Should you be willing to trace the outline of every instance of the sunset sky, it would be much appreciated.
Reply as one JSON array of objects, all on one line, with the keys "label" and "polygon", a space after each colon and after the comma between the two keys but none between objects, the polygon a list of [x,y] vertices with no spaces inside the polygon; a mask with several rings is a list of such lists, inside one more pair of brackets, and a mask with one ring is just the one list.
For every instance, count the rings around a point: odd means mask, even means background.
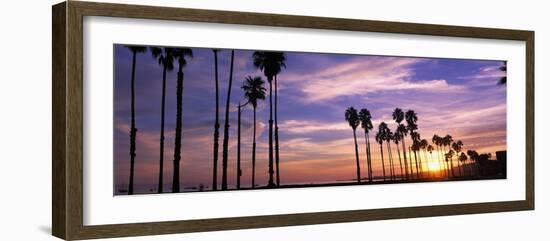
[{"label": "sunset sky", "polygon": [[[371,147],[374,175],[381,175],[380,148],[373,139],[379,123],[384,120],[394,132],[396,127],[391,114],[396,107],[406,110],[413,109],[418,115],[419,134],[431,143],[432,136],[450,134],[453,138],[464,142],[463,151],[474,149],[481,153],[492,153],[506,149],[506,85],[498,85],[498,79],[504,75],[498,68],[503,65],[502,61],[443,59],[286,52],[286,68],[278,75],[279,91],[279,104],[280,166],[281,184],[304,183],[316,183],[355,179],[356,169],[352,130],[343,117],[347,107],[368,108],[373,116],[374,131],[371,135]],[[214,55],[211,49],[193,48],[194,58],[189,59],[184,72],[182,155],[181,170],[181,186],[185,188],[199,185],[210,186],[212,175],[212,158],[215,109]],[[137,191],[145,192],[156,187],[158,176],[162,68],[148,52],[137,56],[136,71],[136,117],[137,137],[135,182]],[[114,138],[115,192],[127,188],[129,169],[130,92],[131,52],[122,45],[114,45],[115,89]],[[237,103],[244,100],[240,87],[247,75],[266,77],[252,65],[252,51],[237,50],[235,54],[235,63],[231,100],[228,180],[230,188],[236,184]],[[171,185],[173,152],[176,114],[176,70],[167,74],[165,141],[165,186],[168,191]],[[266,186],[268,178],[268,133],[269,105],[267,100],[259,103],[257,115],[256,183]],[[247,106],[242,115],[242,186],[251,186],[252,109]],[[230,50],[224,50],[219,53],[220,109],[220,178],[221,166],[224,109],[229,75]],[[359,152],[363,178],[367,175],[365,152],[362,130],[358,129]],[[407,136],[406,145],[412,144],[411,139]]]}]

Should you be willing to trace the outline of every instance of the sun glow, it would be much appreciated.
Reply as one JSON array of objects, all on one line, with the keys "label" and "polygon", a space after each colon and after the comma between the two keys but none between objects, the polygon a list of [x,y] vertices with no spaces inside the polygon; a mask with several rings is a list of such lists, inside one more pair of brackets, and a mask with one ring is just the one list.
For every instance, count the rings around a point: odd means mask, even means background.
[{"label": "sun glow", "polygon": [[441,166],[439,162],[430,162],[429,161],[428,166],[429,171],[437,171],[441,170]]}]

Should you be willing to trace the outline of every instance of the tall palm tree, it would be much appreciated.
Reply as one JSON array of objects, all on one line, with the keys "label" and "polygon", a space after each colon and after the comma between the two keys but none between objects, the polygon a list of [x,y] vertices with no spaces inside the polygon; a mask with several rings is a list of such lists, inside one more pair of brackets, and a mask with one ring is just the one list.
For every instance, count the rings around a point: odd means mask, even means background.
[{"label": "tall palm tree", "polygon": [[255,186],[255,174],[256,152],[256,112],[257,108],[258,100],[265,100],[266,96],[266,89],[264,86],[264,81],[259,76],[255,77],[248,76],[245,80],[245,82],[241,88],[244,92],[245,97],[248,103],[252,104],[253,110],[253,137],[252,160],[252,188],[256,187]]},{"label": "tall palm tree", "polygon": [[[453,141],[453,139],[451,135],[447,134],[442,140],[443,144],[444,147],[448,147],[449,152],[451,149],[451,145]],[[453,163],[452,161],[452,157],[451,155],[450,165],[448,161],[447,163],[449,164],[449,169],[450,173],[453,177],[455,176]]]},{"label": "tall palm tree", "polygon": [[227,190],[227,176],[228,154],[229,131],[230,124],[229,126],[229,115],[230,99],[232,83],[233,76],[234,56],[234,50],[231,51],[230,70],[227,98],[226,99],[224,127],[223,147],[222,162],[222,183],[221,190]]},{"label": "tall palm tree", "polygon": [[[417,124],[415,123],[419,120],[418,119],[416,112],[413,110],[408,110],[405,114],[405,120],[407,124],[407,129],[411,135],[411,138],[414,145],[414,139],[412,133],[414,133],[418,128]],[[409,162],[411,169],[411,176],[412,174],[412,168],[413,170],[412,164],[412,160],[411,162],[412,157],[410,155],[409,157]],[[419,178],[418,167],[417,169],[417,178]],[[416,156],[416,152],[414,152],[415,156],[415,163],[417,158]],[[415,164],[418,166],[418,163]]]},{"label": "tall palm tree", "polygon": [[218,55],[219,49],[213,49],[214,56],[215,76],[215,94],[216,102],[215,100],[216,110],[215,115],[214,132],[214,136],[213,159],[213,175],[212,190],[217,190],[217,178],[218,162],[219,140],[219,130],[220,126],[219,119],[219,92],[218,69]]},{"label": "tall palm tree", "polygon": [[445,160],[447,163],[451,162],[450,167],[451,174],[453,175],[454,178],[454,172],[451,171],[453,171],[452,158],[454,154],[454,151],[453,150],[449,150],[446,154],[445,152]]},{"label": "tall palm tree", "polygon": [[176,106],[176,119],[175,138],[173,168],[174,166],[173,175],[172,188],[172,192],[176,193],[180,191],[180,172],[181,150],[182,121],[182,108],[183,86],[183,80],[184,76],[183,69],[187,63],[186,57],[193,58],[193,51],[189,48],[175,48],[173,52],[174,57],[178,62],[178,71],[176,87],[176,97],[177,101]]},{"label": "tall palm tree", "polygon": [[158,186],[157,190],[159,194],[163,192],[163,183],[164,161],[164,142],[165,138],[164,134],[165,116],[165,110],[166,88],[166,73],[174,69],[174,48],[169,48],[151,47],[150,49],[153,57],[158,61],[159,65],[161,65],[163,70],[162,73],[162,87],[161,110],[161,118],[160,139],[159,176]]},{"label": "tall palm tree", "polygon": [[238,106],[238,112],[237,110],[238,116],[237,121],[238,125],[237,130],[237,176],[236,189],[240,189],[241,185],[240,184],[240,180],[242,175],[241,162],[241,117],[243,108],[248,104],[246,103],[242,104],[239,101]]},{"label": "tall palm tree", "polygon": [[371,114],[369,110],[365,108],[364,108],[360,110],[359,114],[359,118],[361,122],[361,126],[364,130],[365,141],[366,145],[367,169],[369,183],[373,181],[372,172],[372,162],[370,148],[370,141],[369,134],[372,129],[373,129],[372,118]]},{"label": "tall palm tree", "polygon": [[128,194],[131,195],[133,194],[134,180],[134,171],[136,151],[136,138],[137,130],[135,122],[135,74],[136,58],[138,53],[143,53],[147,51],[147,48],[142,46],[125,46],[132,54],[132,61],[131,84],[131,116],[130,139],[130,170],[129,183]]},{"label": "tall palm tree", "polygon": [[383,122],[379,124],[378,131],[375,136],[375,139],[376,141],[380,146],[381,159],[383,170],[383,178],[384,182],[386,180],[385,167],[383,151],[383,145],[382,145],[384,141],[384,131],[385,127],[383,126],[387,125]]},{"label": "tall palm tree", "polygon": [[357,173],[357,181],[359,184],[361,179],[360,174],[360,167],[358,151],[358,147],[356,135],[356,128],[360,125],[360,121],[358,113],[356,109],[352,107],[349,107],[345,112],[345,119],[348,123],[351,128],[352,127],[355,146],[356,165]]},{"label": "tall palm tree", "polygon": [[409,179],[409,173],[408,168],[406,151],[405,146],[405,142],[404,137],[407,136],[408,132],[406,126],[402,124],[402,120],[403,121],[405,117],[405,113],[399,108],[395,108],[395,109],[392,114],[392,117],[398,125],[396,132],[397,133],[399,133],[400,139],[399,141],[401,142],[403,151],[403,158],[405,165],[406,174],[406,178]]},{"label": "tall palm tree", "polygon": [[[438,151],[438,157],[440,165],[440,171],[444,171],[442,170],[447,168],[445,168],[446,162],[445,164],[443,157],[440,155],[443,153],[441,149],[442,147],[442,138],[439,136],[435,134],[434,134],[432,138],[432,143],[437,147]],[[445,174],[445,172],[441,172],[444,174]]]},{"label": "tall palm tree", "polygon": [[400,179],[402,179],[404,178],[403,167],[400,150],[399,147],[399,143],[400,141],[403,137],[399,131],[397,129],[396,131],[393,135],[393,142],[395,143],[398,154],[399,161],[400,167]]},{"label": "tall palm tree", "polygon": [[462,141],[458,140],[458,141],[452,143],[452,148],[455,152],[457,157],[457,161],[459,166],[459,175],[462,176],[463,176],[464,173],[463,170],[461,163],[459,160],[459,156],[462,149],[463,144]]},{"label": "tall palm tree", "polygon": [[[269,83],[270,108],[269,131],[269,176],[268,187],[274,187],[275,185],[273,177],[274,173],[273,166],[274,159],[273,146],[273,102],[272,104],[273,82],[274,78],[277,74],[281,72],[282,68],[286,68],[285,62],[286,60],[284,53],[280,52],[255,51],[252,56],[254,66],[259,69],[262,70],[267,79]],[[277,167],[278,165],[278,158],[277,160]],[[278,140],[278,134],[277,137]]]}]

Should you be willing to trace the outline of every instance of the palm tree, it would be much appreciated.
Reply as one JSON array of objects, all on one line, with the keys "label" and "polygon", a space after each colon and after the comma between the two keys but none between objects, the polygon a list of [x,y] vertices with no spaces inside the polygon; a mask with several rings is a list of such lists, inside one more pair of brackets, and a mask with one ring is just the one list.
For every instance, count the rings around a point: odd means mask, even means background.
[{"label": "palm tree", "polygon": [[393,180],[395,179],[395,173],[393,161],[393,157],[391,147],[391,142],[393,139],[393,134],[389,128],[387,127],[385,128],[387,128],[384,133],[385,133],[384,138],[386,142],[388,153],[388,158],[390,161],[390,179]]},{"label": "palm tree", "polygon": [[237,143],[237,178],[236,189],[240,189],[240,179],[242,175],[241,162],[241,118],[243,107],[244,107],[248,104],[247,103],[241,104],[239,101],[238,108],[238,118]]},{"label": "palm tree", "polygon": [[399,131],[400,130],[396,130],[396,131],[393,135],[393,142],[395,143],[397,151],[398,151],[398,155],[400,167],[400,179],[404,179],[403,168],[402,162],[401,155],[399,147],[399,141],[404,138],[403,137]]},{"label": "palm tree", "polygon": [[183,68],[186,66],[187,62],[185,58],[188,57],[192,58],[193,56],[192,50],[189,48],[175,48],[173,53],[174,57],[178,62],[178,73],[177,78],[176,91],[177,107],[175,135],[174,156],[174,165],[172,187],[172,192],[176,193],[180,191],[180,171],[181,149],[182,122],[182,108],[183,86],[183,77],[184,79]]},{"label": "palm tree", "polygon": [[[506,74],[507,71],[507,61],[504,61],[502,66],[499,67],[499,70],[503,71]],[[499,80],[499,84],[504,85],[507,83],[507,79],[506,75],[505,76],[501,77]]]},{"label": "palm tree", "polygon": [[[259,69],[262,70],[268,81],[270,86],[269,90],[270,102],[269,136],[269,178],[268,187],[274,187],[275,185],[273,178],[274,171],[273,168],[273,158],[274,160],[273,151],[273,109],[272,98],[273,80],[276,75],[280,72],[282,68],[286,68],[285,62],[286,60],[284,53],[280,52],[255,51],[252,56],[254,66]],[[278,165],[278,158],[277,160],[277,167]],[[278,134],[277,137],[278,140]]]},{"label": "palm tree", "polygon": [[458,141],[452,143],[452,148],[455,152],[456,154],[459,167],[459,172],[460,176],[463,176],[464,172],[460,161],[459,160],[459,156],[462,149],[463,144],[462,141],[458,140]]},{"label": "palm tree", "polygon": [[255,186],[255,176],[256,144],[256,113],[258,100],[265,100],[266,96],[266,90],[263,85],[264,85],[264,81],[259,76],[255,77],[248,76],[245,80],[245,82],[241,88],[244,92],[245,98],[247,99],[247,103],[251,104],[253,108],[253,137],[252,160],[252,188],[256,187]]},{"label": "palm tree", "polygon": [[[453,138],[448,133],[444,138],[443,136],[442,142],[444,147],[448,147],[449,152],[451,149],[451,143],[453,142]],[[449,167],[451,175],[454,177],[455,176],[454,172],[454,168],[452,160],[452,156],[451,155],[450,165]]]},{"label": "palm tree", "polygon": [[[477,174],[479,174],[480,170],[479,164],[478,162],[479,154],[474,150],[469,150],[468,149],[467,154],[470,158],[471,163],[475,165],[476,165],[477,169]],[[473,165],[472,167],[472,176],[473,174]]]},{"label": "palm tree", "polygon": [[419,153],[417,156],[417,154],[420,149],[420,134],[417,132],[411,132],[411,134],[410,134],[413,141],[413,145],[411,146],[414,156],[416,168],[416,174],[417,178],[420,178],[421,168],[421,159],[420,162],[420,166],[418,159],[420,159]]},{"label": "palm tree", "polygon": [[[438,151],[438,157],[440,164],[440,170],[442,171],[446,164],[444,161],[444,158],[440,155],[444,152],[442,152],[442,147],[443,143],[442,142],[442,138],[439,136],[435,134],[434,135],[432,138],[432,142],[436,147],[437,145]],[[441,172],[444,174],[445,174],[445,172]]]},{"label": "palm tree", "polygon": [[357,181],[359,184],[361,179],[360,174],[360,167],[358,151],[358,147],[356,135],[356,129],[360,123],[359,115],[358,114],[356,109],[352,107],[349,107],[345,112],[345,120],[346,120],[353,131],[354,140],[355,144],[355,151],[357,171]]},{"label": "palm tree", "polygon": [[450,165],[450,170],[454,178],[454,175],[452,163],[452,158],[454,154],[454,151],[453,150],[449,150],[445,155],[445,161],[448,163],[450,159],[451,164]]},{"label": "palm tree", "polygon": [[213,159],[213,177],[212,190],[217,190],[217,179],[218,161],[219,139],[219,130],[220,126],[219,121],[219,97],[218,64],[218,55],[219,49],[213,49],[214,56],[215,72],[215,94],[216,102],[215,100],[216,110],[215,115],[214,132],[214,136]]},{"label": "palm tree", "polygon": [[134,171],[136,151],[136,138],[137,130],[135,122],[135,75],[136,57],[138,53],[143,53],[147,51],[147,48],[142,46],[125,46],[132,54],[132,61],[131,84],[131,116],[130,139],[130,170],[129,183],[128,194],[131,195],[133,194],[134,178]]},{"label": "palm tree", "polygon": [[367,165],[368,173],[368,178],[369,182],[373,182],[372,173],[372,162],[370,150],[370,141],[369,134],[372,129],[373,129],[373,125],[371,120],[372,118],[371,114],[369,110],[365,108],[364,108],[360,110],[359,114],[359,118],[361,122],[361,126],[364,130],[365,139],[366,147]]},{"label": "palm tree", "polygon": [[383,126],[387,125],[383,122],[379,124],[378,131],[375,136],[376,143],[377,142],[380,146],[381,159],[383,170],[383,180],[385,181],[386,179],[385,168],[383,150],[383,145],[382,145],[384,141],[384,131],[385,127]]},{"label": "palm tree", "polygon": [[[428,151],[430,159],[429,161],[433,163],[433,157],[432,153],[434,149],[434,147],[430,144],[429,143],[426,149]],[[438,171],[440,172],[441,175],[441,169],[440,167]]]},{"label": "palm tree", "polygon": [[[418,119],[416,112],[413,110],[408,110],[405,114],[405,120],[407,124],[407,129],[411,135],[411,139],[412,139],[414,143],[414,139],[412,133],[416,131],[418,128],[417,124],[416,123]],[[409,162],[411,169],[411,176],[412,174],[412,163],[411,158],[413,158],[409,156]],[[417,178],[419,177],[418,170],[418,163],[416,163],[417,167]],[[414,152],[415,156],[415,163],[417,158],[416,156],[416,152]]]},{"label": "palm tree", "polygon": [[401,143],[402,143],[403,154],[403,158],[405,165],[406,174],[406,178],[409,179],[409,173],[408,168],[406,151],[405,146],[405,142],[404,137],[407,136],[408,132],[406,126],[402,124],[402,120],[403,121],[405,117],[405,113],[399,108],[395,108],[394,112],[392,114],[393,119],[398,125],[396,132],[397,133],[399,133]]},{"label": "palm tree", "polygon": [[166,73],[173,70],[174,66],[174,48],[167,48],[151,47],[150,49],[154,58],[158,60],[159,65],[161,65],[163,69],[162,74],[162,88],[161,111],[161,117],[160,140],[159,175],[158,187],[157,189],[158,193],[162,193],[163,191],[164,153],[164,142],[165,138],[164,134],[165,116],[165,109],[166,87]]},{"label": "palm tree", "polygon": [[463,163],[462,164],[463,172],[463,174],[465,174],[464,163],[467,159],[468,161],[468,158],[464,152],[461,152],[460,156],[458,158],[459,162]]},{"label": "palm tree", "polygon": [[229,126],[229,113],[230,99],[232,83],[233,76],[234,56],[234,50],[231,51],[230,71],[228,87],[228,91],[226,101],[224,127],[223,147],[222,162],[222,185],[221,190],[227,190],[227,176],[228,154],[229,131],[230,124]]},{"label": "palm tree", "polygon": [[[422,149],[424,153],[424,163],[426,164],[425,166],[427,170],[426,171],[429,175],[428,164],[428,159],[426,153],[426,149],[428,145],[428,141],[426,139],[422,139],[420,142],[420,149]],[[421,167],[423,167],[422,164]],[[424,173],[424,170],[423,171]]]}]

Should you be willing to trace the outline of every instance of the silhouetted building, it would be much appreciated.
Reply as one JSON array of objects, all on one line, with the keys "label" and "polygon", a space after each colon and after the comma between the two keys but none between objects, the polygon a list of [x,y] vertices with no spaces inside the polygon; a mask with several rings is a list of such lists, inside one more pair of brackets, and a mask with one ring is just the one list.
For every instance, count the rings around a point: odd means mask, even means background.
[{"label": "silhouetted building", "polygon": [[506,164],[507,160],[506,155],[506,151],[496,151],[496,160],[489,159],[491,156],[487,154],[481,154],[478,159],[480,170],[480,175],[486,177],[497,177],[506,178]]}]

